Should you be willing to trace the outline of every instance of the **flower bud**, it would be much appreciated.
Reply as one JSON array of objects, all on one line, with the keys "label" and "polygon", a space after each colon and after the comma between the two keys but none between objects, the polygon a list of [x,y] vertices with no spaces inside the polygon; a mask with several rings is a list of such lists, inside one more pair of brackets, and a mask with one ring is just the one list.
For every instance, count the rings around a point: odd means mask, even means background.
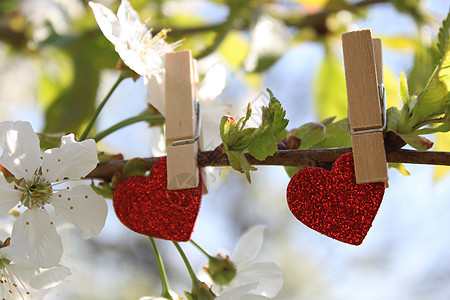
[{"label": "flower bud", "polygon": [[188,300],[212,300],[216,298],[216,297],[209,287],[203,282],[198,283],[200,284],[196,284],[191,293],[189,293],[185,292],[185,295]]},{"label": "flower bud", "polygon": [[228,255],[224,258],[219,255],[219,256],[209,258],[209,265],[205,267],[207,272],[213,280],[216,283],[220,285],[226,285],[230,283],[236,275],[236,267],[231,261]]}]

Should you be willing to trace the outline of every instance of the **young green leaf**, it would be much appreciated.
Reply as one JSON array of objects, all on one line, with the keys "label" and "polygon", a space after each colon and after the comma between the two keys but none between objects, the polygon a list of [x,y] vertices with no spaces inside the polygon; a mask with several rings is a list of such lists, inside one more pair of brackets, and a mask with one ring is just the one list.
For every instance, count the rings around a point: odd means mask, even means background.
[{"label": "young green leaf", "polygon": [[405,105],[409,103],[409,95],[407,81],[406,75],[403,71],[400,76],[400,84],[399,89],[400,95],[402,100]]},{"label": "young green leaf", "polygon": [[448,51],[450,47],[449,37],[450,35],[450,12],[449,12],[446,17],[443,21],[443,23],[439,31],[438,36],[438,47],[441,57],[443,57]]},{"label": "young green leaf", "polygon": [[251,155],[257,159],[262,161],[269,156],[273,155],[278,149],[276,140],[270,130],[266,130],[251,142],[248,147],[248,150]]},{"label": "young green leaf", "polygon": [[259,160],[263,160],[269,156],[273,155],[278,149],[277,142],[281,141],[279,134],[283,132],[289,121],[285,117],[286,112],[282,107],[280,103],[269,89],[267,89],[270,96],[270,101],[268,107],[262,107],[263,116],[262,117],[262,121],[260,127],[256,129],[253,135],[253,139],[249,145],[248,150],[250,154]]},{"label": "young green leaf", "polygon": [[300,139],[301,143],[299,149],[303,150],[306,149],[311,149],[315,145],[324,139],[326,135],[326,128],[323,124],[315,122],[311,122],[304,124],[297,129],[294,136]]},{"label": "young green leaf", "polygon": [[398,125],[401,115],[400,111],[395,107],[391,107],[387,110],[386,115],[387,123],[386,127],[386,131],[390,131],[397,132],[398,130]]},{"label": "young green leaf", "polygon": [[388,163],[388,167],[390,168],[394,168],[398,170],[402,175],[406,176],[410,176],[410,173],[402,163]]},{"label": "young green leaf", "polygon": [[335,115],[339,118],[344,118],[347,114],[347,100],[345,78],[342,62],[335,56],[328,53],[320,65],[318,74],[314,82],[314,96],[317,110],[320,118],[324,118]]},{"label": "young green leaf", "polygon": [[262,107],[262,120],[261,125],[257,128],[244,128],[252,113],[250,105],[247,108],[246,116],[239,119],[237,123],[232,117],[226,116],[222,117],[220,128],[220,132],[224,147],[224,151],[228,156],[231,165],[234,169],[246,174],[247,179],[250,183],[250,172],[257,169],[252,167],[245,158],[244,153],[248,152],[254,157],[259,160],[263,160],[272,155],[278,150],[277,142],[281,141],[286,135],[285,128],[289,122],[285,117],[286,111],[282,108],[281,104],[274,96],[272,92],[268,89],[270,100],[268,107]]},{"label": "young green leaf", "polygon": [[424,137],[412,134],[399,134],[399,135],[406,143],[420,151],[424,151],[429,149],[433,146],[433,142]]},{"label": "young green leaf", "polygon": [[445,84],[439,80],[439,79],[436,73],[427,85],[423,92],[419,96],[416,100],[411,103],[412,114],[411,117],[410,124],[414,127],[418,125],[429,117],[434,115],[435,112],[440,111],[443,107],[447,98],[448,94],[447,88]]}]

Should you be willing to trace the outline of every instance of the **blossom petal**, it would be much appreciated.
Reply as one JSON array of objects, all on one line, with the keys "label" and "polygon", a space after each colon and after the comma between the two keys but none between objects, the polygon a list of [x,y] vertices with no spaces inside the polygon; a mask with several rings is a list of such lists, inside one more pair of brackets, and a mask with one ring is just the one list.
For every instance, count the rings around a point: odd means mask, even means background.
[{"label": "blossom petal", "polygon": [[237,264],[248,261],[254,258],[258,253],[261,247],[263,240],[263,234],[265,226],[260,225],[258,226],[254,226],[249,229],[243,234],[238,243],[234,251],[232,258],[233,263]]},{"label": "blossom petal", "polygon": [[58,148],[54,148],[46,150],[43,155],[42,166],[42,172],[44,177],[51,182],[62,180],[66,177],[74,179],[79,179],[90,173],[97,166],[97,149],[95,141],[91,139],[85,140],[81,142],[76,142],[73,134],[69,134],[61,138],[61,146]]},{"label": "blossom petal", "polygon": [[54,287],[67,278],[71,273],[70,269],[62,265],[58,265],[54,267],[42,270],[31,279],[29,283],[32,288],[37,289],[46,289]]},{"label": "blossom petal", "polygon": [[0,164],[13,174],[17,179],[24,178],[30,181],[35,171],[40,167],[40,155],[39,140],[30,123],[25,121],[17,121],[15,122],[8,121],[0,123],[0,145],[3,151],[2,155],[0,158]]},{"label": "blossom petal", "polygon": [[261,295],[266,296],[270,298],[275,297],[280,291],[283,285],[282,271],[275,263],[271,262],[266,262],[262,263],[257,263],[251,264],[247,266],[243,265],[239,265],[238,267],[236,276],[230,284],[235,284],[253,282],[259,282],[258,286],[251,290],[250,294]]},{"label": "blossom petal", "polygon": [[123,39],[131,39],[136,38],[135,34],[136,30],[143,29],[143,25],[140,20],[138,13],[133,8],[128,0],[122,0],[117,12],[117,17],[119,21],[120,25],[123,30],[121,37]]},{"label": "blossom petal", "polygon": [[164,77],[160,74],[153,74],[144,77],[144,83],[147,89],[148,99],[150,104],[156,108],[162,115],[165,115],[165,101],[164,94],[165,96],[164,86]]},{"label": "blossom petal", "polygon": [[251,290],[257,287],[258,283],[254,282],[255,283],[250,283],[239,286],[235,288],[230,289],[219,295],[216,299],[217,300],[236,300],[241,299],[244,295],[248,294]]},{"label": "blossom petal", "polygon": [[50,202],[55,208],[57,214],[63,216],[75,225],[79,231],[82,238],[86,239],[98,235],[104,226],[107,214],[107,205],[104,198],[95,193],[88,185],[79,185],[69,190],[64,190],[55,194],[51,199]]},{"label": "blossom petal", "polygon": [[201,102],[208,102],[216,99],[222,92],[225,87],[227,73],[226,68],[223,64],[217,63],[210,68],[203,79],[200,85],[199,90],[199,98]]},{"label": "blossom petal", "polygon": [[139,56],[137,52],[133,50],[131,50],[125,45],[120,44],[116,44],[115,50],[119,55],[125,64],[131,69],[135,72],[140,75],[147,75],[148,73],[148,69],[147,67],[140,56]]},{"label": "blossom petal", "polygon": [[118,41],[121,33],[121,27],[118,19],[116,15],[112,11],[101,4],[95,3],[90,1],[89,4],[93,10],[94,16],[98,24],[100,29],[105,36],[109,41],[115,45]]},{"label": "blossom petal", "polygon": [[54,266],[58,264],[62,256],[63,248],[61,238],[57,232],[53,223],[49,219],[47,212],[44,209],[35,208],[27,210],[21,214],[14,224],[11,239],[18,247],[24,249],[28,254],[33,263],[37,266],[46,268]]},{"label": "blossom petal", "polygon": [[0,215],[5,215],[15,206],[19,203],[21,196],[21,195],[20,191],[14,189],[14,185],[12,183],[8,183],[4,177],[3,174],[0,174]]}]

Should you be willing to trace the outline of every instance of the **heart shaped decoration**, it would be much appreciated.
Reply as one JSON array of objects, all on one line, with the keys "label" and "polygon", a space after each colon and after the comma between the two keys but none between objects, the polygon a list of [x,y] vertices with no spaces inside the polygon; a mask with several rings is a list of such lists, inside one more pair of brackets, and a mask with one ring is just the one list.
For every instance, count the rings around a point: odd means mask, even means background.
[{"label": "heart shaped decoration", "polygon": [[287,188],[287,200],[289,208],[296,218],[310,228],[339,241],[355,245],[361,244],[372,224],[382,201],[385,189],[385,182],[356,184],[353,159],[353,153],[349,152],[339,157],[334,164],[331,171],[316,167],[303,168],[293,176]]},{"label": "heart shaped decoration", "polygon": [[145,176],[133,176],[120,183],[114,194],[113,204],[117,217],[125,226],[134,231],[152,237],[175,241],[187,241],[190,239],[200,207],[203,189],[203,183],[200,174],[200,185],[196,188],[177,190],[167,190],[167,176],[166,157],[161,157],[153,166],[149,177]]}]

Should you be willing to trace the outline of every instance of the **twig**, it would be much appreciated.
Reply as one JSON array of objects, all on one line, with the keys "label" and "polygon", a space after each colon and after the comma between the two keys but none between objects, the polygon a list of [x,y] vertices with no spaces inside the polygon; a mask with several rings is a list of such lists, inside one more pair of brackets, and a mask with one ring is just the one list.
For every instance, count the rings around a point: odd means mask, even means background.
[{"label": "twig", "polygon": [[[269,157],[265,161],[260,161],[247,154],[246,157],[252,165],[294,166],[321,166],[325,167],[330,165],[341,155],[347,152],[352,152],[351,147],[345,148],[316,149],[312,150],[279,150],[274,155]],[[387,151],[387,158],[388,162],[417,164],[442,165],[450,166],[450,152],[427,151],[423,152],[412,150]],[[109,181],[116,172],[121,172],[127,160],[113,161],[99,164],[86,178],[94,178]],[[230,166],[227,155],[222,155],[216,151],[205,151],[198,154],[198,163],[199,167],[214,166]],[[146,167],[149,171],[156,161],[158,157],[144,158],[146,163]]]}]

